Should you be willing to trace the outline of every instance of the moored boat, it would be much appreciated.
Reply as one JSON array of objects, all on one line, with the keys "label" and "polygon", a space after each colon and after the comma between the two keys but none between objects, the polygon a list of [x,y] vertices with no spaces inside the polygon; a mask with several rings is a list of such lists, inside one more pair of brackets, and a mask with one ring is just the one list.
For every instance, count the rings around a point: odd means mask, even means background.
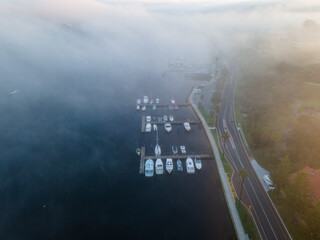
[{"label": "moored boat", "polygon": [[136,153],[139,157],[141,153],[141,150],[138,146],[136,149]]},{"label": "moored boat", "polygon": [[145,105],[140,109],[143,111],[147,110],[146,109],[146,106]]},{"label": "moored boat", "polygon": [[177,170],[179,171],[183,171],[183,167],[182,162],[179,158],[177,161]]},{"label": "moored boat", "polygon": [[165,129],[167,132],[171,132],[172,128],[171,124],[168,122],[167,121],[164,125]]},{"label": "moored boat", "polygon": [[137,112],[139,109],[140,111],[140,106],[138,104],[136,107]]},{"label": "moored boat", "polygon": [[192,158],[190,157],[188,157],[186,161],[186,166],[188,175],[189,174],[194,174],[195,172],[194,164]]},{"label": "moored boat", "polygon": [[190,131],[191,129],[190,123],[188,122],[184,122],[184,126],[187,131]]},{"label": "moored boat", "polygon": [[202,164],[201,160],[199,156],[196,156],[195,159],[195,166],[197,170],[201,170],[202,166]]},{"label": "moored boat", "polygon": [[143,103],[146,104],[149,102],[149,97],[148,96],[144,96],[143,99]]},{"label": "moored boat", "polygon": [[153,105],[152,109],[155,110],[156,110],[156,105]]},{"label": "moored boat", "polygon": [[154,163],[152,159],[148,159],[145,164],[145,176],[148,177],[152,177],[154,174]]},{"label": "moored boat", "polygon": [[172,173],[173,167],[173,162],[171,158],[167,158],[166,161],[166,169],[170,175],[171,171]]},{"label": "moored boat", "polygon": [[161,175],[159,174],[163,174],[164,170],[163,172],[163,164],[162,160],[158,158],[156,161],[155,165],[156,173],[156,174]]}]

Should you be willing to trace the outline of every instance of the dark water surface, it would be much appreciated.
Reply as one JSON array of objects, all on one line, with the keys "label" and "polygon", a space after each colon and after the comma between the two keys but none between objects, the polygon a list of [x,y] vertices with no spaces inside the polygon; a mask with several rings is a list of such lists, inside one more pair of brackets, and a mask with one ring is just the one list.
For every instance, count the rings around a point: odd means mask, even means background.
[{"label": "dark water surface", "polygon": [[[139,174],[139,160],[134,152],[138,141],[146,146],[151,153],[155,143],[154,133],[143,137],[141,133],[141,114],[135,111],[135,99],[144,95],[158,96],[161,101],[169,101],[171,96],[175,96],[178,103],[184,101],[194,82],[187,82],[178,74],[154,73],[154,79],[141,77],[135,88],[123,81],[103,81],[104,77],[99,75],[74,78],[62,76],[57,81],[41,82],[19,89],[19,93],[12,95],[2,91],[0,109],[0,157],[0,239],[227,239],[235,235],[219,181],[214,161],[203,161],[203,170],[190,177],[185,172],[147,178]],[[164,152],[169,152],[171,144],[184,145],[192,152],[208,153],[210,149],[202,128],[188,135],[181,126],[174,129],[172,136],[165,135],[164,131],[160,131],[159,139]],[[181,110],[179,117],[183,118],[189,114],[195,117],[190,109]],[[85,78],[96,80],[84,81]]]}]

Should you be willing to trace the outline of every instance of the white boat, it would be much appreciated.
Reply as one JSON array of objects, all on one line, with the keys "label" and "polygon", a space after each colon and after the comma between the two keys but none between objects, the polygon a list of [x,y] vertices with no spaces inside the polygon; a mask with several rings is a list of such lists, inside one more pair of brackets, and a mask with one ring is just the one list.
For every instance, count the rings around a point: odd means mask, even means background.
[{"label": "white boat", "polygon": [[164,170],[163,169],[163,163],[161,159],[157,159],[155,164],[156,174],[161,175],[159,174],[163,174]]},{"label": "white boat", "polygon": [[146,116],[146,120],[147,122],[151,122],[151,116]]},{"label": "white boat", "polygon": [[171,104],[175,104],[175,98],[171,98]]},{"label": "white boat", "polygon": [[146,104],[150,101],[149,100],[148,96],[144,96],[143,99],[143,103]]},{"label": "white boat", "polygon": [[151,132],[152,126],[150,123],[147,123],[145,127],[145,132]]},{"label": "white boat", "polygon": [[140,109],[143,111],[147,110],[146,109],[146,106],[144,106]]},{"label": "white boat", "polygon": [[156,124],[153,124],[153,130],[155,131],[159,130],[158,129]]},{"label": "white boat", "polygon": [[166,131],[169,132],[171,132],[172,128],[171,124],[168,122],[166,122],[164,126]]},{"label": "white boat", "polygon": [[192,158],[188,157],[186,161],[186,166],[188,175],[189,174],[194,174],[195,172],[194,164]]},{"label": "white boat", "polygon": [[168,116],[166,115],[164,115],[163,119],[165,122],[168,121]]},{"label": "white boat", "polygon": [[148,159],[145,164],[145,176],[148,177],[152,177],[154,174],[154,163],[152,159]]},{"label": "white boat", "polygon": [[140,98],[138,99],[137,100],[136,102],[138,106],[139,105],[141,104],[141,99]]},{"label": "white boat", "polygon": [[173,169],[173,160],[171,158],[167,158],[166,161],[166,170],[168,171],[169,175]]},{"label": "white boat", "polygon": [[160,156],[161,154],[161,148],[159,144],[158,143],[155,147],[155,156]]},{"label": "white boat", "polygon": [[184,126],[187,131],[190,131],[191,129],[190,123],[188,122],[184,122]]},{"label": "white boat", "polygon": [[155,101],[156,104],[159,104],[160,102],[159,98],[156,98]]},{"label": "white boat", "polygon": [[169,120],[171,121],[175,120],[174,119],[173,115],[169,115]]},{"label": "white boat", "polygon": [[140,111],[140,106],[138,104],[136,107],[137,112],[139,109]]},{"label": "white boat", "polygon": [[180,148],[182,154],[186,154],[186,149],[184,145],[181,145]]},{"label": "white boat", "polygon": [[195,166],[197,170],[201,170],[202,166],[202,164],[201,160],[199,156],[196,156],[195,159]]},{"label": "white boat", "polygon": [[154,102],[154,100],[152,98],[150,101],[150,104],[153,104]]}]

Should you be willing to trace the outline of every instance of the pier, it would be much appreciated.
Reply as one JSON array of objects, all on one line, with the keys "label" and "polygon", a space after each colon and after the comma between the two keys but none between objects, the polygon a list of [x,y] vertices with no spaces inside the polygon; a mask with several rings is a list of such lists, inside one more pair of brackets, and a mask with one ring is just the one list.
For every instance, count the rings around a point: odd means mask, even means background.
[{"label": "pier", "polygon": [[141,155],[140,162],[140,168],[139,172],[140,174],[144,174],[144,169],[145,155],[145,147],[141,147],[141,152],[140,157]]},{"label": "pier", "polygon": [[153,107],[154,105],[158,108],[159,107],[167,107],[171,106],[176,105],[179,107],[186,107],[191,105],[190,103],[176,104],[177,103],[173,104],[148,104],[150,103],[146,104],[141,103],[140,105],[143,106],[149,107]]}]

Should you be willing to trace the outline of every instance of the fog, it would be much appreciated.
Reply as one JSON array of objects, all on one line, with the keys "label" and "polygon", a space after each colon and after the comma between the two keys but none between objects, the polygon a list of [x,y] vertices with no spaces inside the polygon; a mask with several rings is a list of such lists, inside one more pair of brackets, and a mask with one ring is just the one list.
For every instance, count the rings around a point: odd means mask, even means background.
[{"label": "fog", "polygon": [[[1,2],[0,13],[0,161],[0,186],[3,202],[0,221],[0,233],[7,230],[5,223],[12,221],[16,222],[21,211],[35,192],[48,191],[54,192],[59,188],[43,186],[51,173],[60,186],[64,186],[66,179],[72,181],[75,173],[91,176],[99,168],[106,176],[120,164],[114,161],[103,162],[102,157],[111,152],[116,152],[116,159],[136,142],[135,132],[126,125],[131,119],[130,113],[120,110],[131,105],[135,107],[136,98],[145,94],[145,89],[153,88],[155,93],[158,89],[169,94],[179,92],[181,82],[172,81],[162,82],[162,75],[168,72],[168,63],[182,57],[190,64],[215,64],[217,56],[225,63],[243,49],[257,49],[261,42],[270,40],[273,33],[288,33],[301,30],[304,21],[309,18],[320,24],[320,4],[315,1],[218,1],[144,1],[70,0],[66,1],[40,0],[6,0]],[[70,161],[73,151],[83,159],[87,158],[93,161],[92,166],[87,162],[81,164]],[[98,141],[91,141],[86,131],[92,130]],[[66,178],[61,177],[64,173],[61,166],[71,168]],[[108,178],[109,185],[115,182],[125,185],[121,180]],[[96,129],[106,123],[103,134]],[[130,164],[137,171],[137,161]],[[127,137],[131,143],[122,144]],[[71,191],[75,186],[69,185],[67,189]],[[90,148],[90,154],[86,155],[85,150]],[[279,58],[286,58],[285,51]],[[65,117],[66,113],[71,113],[72,117]],[[42,168],[37,168],[37,164],[42,164]],[[30,164],[26,161],[31,158]]]}]

